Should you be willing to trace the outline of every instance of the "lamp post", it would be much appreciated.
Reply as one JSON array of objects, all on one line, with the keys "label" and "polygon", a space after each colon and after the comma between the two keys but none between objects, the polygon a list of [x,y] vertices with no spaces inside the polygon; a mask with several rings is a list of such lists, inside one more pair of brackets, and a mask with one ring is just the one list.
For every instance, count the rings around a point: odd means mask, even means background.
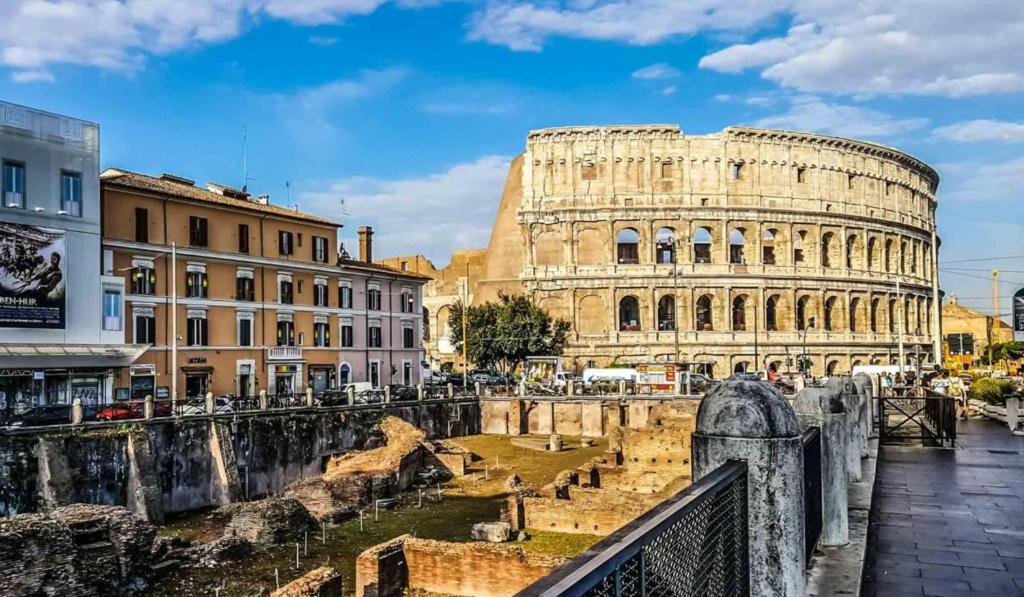
[{"label": "lamp post", "polygon": [[177,286],[176,263],[176,242],[171,242],[171,301],[172,323],[172,355],[171,388],[172,414],[177,415],[176,405],[178,396],[178,358],[177,354],[178,340],[177,311]]},{"label": "lamp post", "polygon": [[813,316],[808,318],[808,322],[804,329],[803,340],[803,353],[801,356],[800,368],[806,377],[808,367],[806,367],[807,359],[807,334],[810,328],[815,327],[815,319]]}]

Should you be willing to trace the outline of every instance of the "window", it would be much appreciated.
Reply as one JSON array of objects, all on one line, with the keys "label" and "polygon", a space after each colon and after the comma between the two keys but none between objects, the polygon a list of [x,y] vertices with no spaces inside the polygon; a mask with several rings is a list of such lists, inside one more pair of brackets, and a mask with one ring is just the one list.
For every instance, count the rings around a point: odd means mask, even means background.
[{"label": "window", "polygon": [[315,280],[313,297],[315,306],[319,306],[323,307],[327,306],[328,299],[327,298],[327,284],[326,280]]},{"label": "window", "polygon": [[373,348],[378,348],[382,347],[382,335],[379,321],[371,321],[368,330],[368,347]]},{"label": "window", "polygon": [[141,208],[135,207],[134,212],[135,242],[148,243],[149,241],[149,229],[148,210],[145,208]]},{"label": "window", "polygon": [[343,319],[340,326],[341,338],[341,347],[350,347],[354,346],[353,325],[351,319]]},{"label": "window", "polygon": [[856,235],[852,235],[847,238],[846,249],[846,265],[847,269],[854,269],[855,258],[859,252],[859,247]]},{"label": "window", "polygon": [[808,316],[808,312],[810,300],[809,296],[803,296],[798,299],[796,307],[796,328],[800,331],[804,331],[810,328],[814,327],[814,318]]},{"label": "window", "polygon": [[371,386],[374,388],[380,388],[380,365],[379,361],[371,361],[369,374]]},{"label": "window", "polygon": [[656,262],[660,264],[670,264],[675,263],[675,231],[671,228],[663,228],[658,231],[656,238]]},{"label": "window", "polygon": [[627,227],[619,232],[617,238],[617,260],[619,264],[634,264],[639,263],[639,236],[636,230]]},{"label": "window", "polygon": [[779,298],[776,294],[767,299],[765,307],[765,326],[767,331],[778,331],[777,319],[778,305]]},{"label": "window", "polygon": [[194,246],[203,247],[207,246],[208,242],[208,223],[206,218],[194,216],[190,216],[189,221],[189,233],[190,245]]},{"label": "window", "polygon": [[327,261],[328,245],[328,239],[323,237],[313,236],[312,253],[312,257],[315,262],[326,263]]},{"label": "window", "polygon": [[889,303],[888,312],[888,323],[889,333],[895,333],[897,324],[896,309],[896,305],[897,303],[895,299],[891,299]]},{"label": "window", "polygon": [[293,252],[293,236],[291,232],[285,231],[279,231],[279,255],[291,255]]},{"label": "window", "polygon": [[660,167],[660,172],[661,178],[672,178],[672,162],[667,160],[661,162]]},{"label": "window", "polygon": [[731,178],[734,180],[738,180],[742,178],[743,174],[743,164],[734,163],[731,168]]},{"label": "window", "polygon": [[106,331],[118,331],[122,329],[122,305],[123,307],[121,292],[115,289],[105,289],[103,295],[103,329]]},{"label": "window", "polygon": [[804,243],[806,232],[804,231],[799,231],[794,241],[794,264],[802,264],[805,262]]},{"label": "window", "polygon": [[746,299],[742,296],[738,296],[734,298],[732,305],[731,314],[732,327],[733,331],[746,331]]},{"label": "window", "polygon": [[711,247],[712,237],[709,229],[701,227],[696,230],[693,237],[694,263],[711,263]]},{"label": "window", "polygon": [[252,277],[252,273],[248,271],[248,275],[244,275],[240,271],[236,280],[236,300],[243,301],[254,301],[254,281]]},{"label": "window", "polygon": [[404,359],[403,364],[403,373],[402,377],[403,381],[403,385],[410,386],[412,385],[412,362]]},{"label": "window", "polygon": [[745,257],[744,248],[745,244],[744,231],[741,229],[733,229],[730,233],[730,264],[745,264]]},{"label": "window", "polygon": [[671,295],[665,295],[659,299],[657,311],[658,321],[658,327],[659,331],[670,331],[676,329],[675,304],[675,298]]},{"label": "window", "polygon": [[415,347],[415,338],[414,329],[411,323],[403,323],[402,329],[403,343],[403,348],[410,349]]},{"label": "window", "polygon": [[626,296],[621,299],[619,303],[619,331],[641,331],[639,304],[638,299],[633,296]]},{"label": "window", "polygon": [[253,332],[254,314],[251,312],[238,312],[237,317],[237,338],[238,346],[246,347],[253,346]]},{"label": "window", "polygon": [[314,323],[314,346],[321,347],[326,347],[330,346],[330,337],[329,324],[325,321],[319,321]]},{"label": "window", "polygon": [[713,330],[712,315],[712,297],[709,295],[702,295],[697,301],[695,310],[696,320],[696,329],[700,331],[708,331]]},{"label": "window", "polygon": [[351,366],[346,363],[342,363],[339,368],[339,385],[345,385],[350,383],[351,373]]},{"label": "window", "polygon": [[294,300],[293,289],[293,282],[289,279],[281,279],[279,282],[279,302],[283,304],[293,304]]},{"label": "window", "polygon": [[850,332],[854,332],[863,331],[858,329],[858,313],[860,305],[860,299],[855,297],[850,300],[848,318],[849,323],[848,326]]},{"label": "window", "polygon": [[762,236],[762,262],[766,265],[775,265],[775,249],[774,244],[776,231],[769,229],[764,232]]},{"label": "window", "polygon": [[190,298],[206,298],[208,294],[208,282],[205,267],[201,269],[195,266],[188,266],[188,270],[186,276],[186,296]]},{"label": "window", "polygon": [[289,319],[286,320],[279,320],[277,323],[277,336],[276,340],[277,346],[295,346],[295,330],[293,321]]},{"label": "window", "polygon": [[238,249],[240,253],[248,254],[250,249],[249,238],[249,228],[248,224],[238,224]]},{"label": "window", "polygon": [[3,206],[10,208],[19,208],[24,209],[26,205],[25,176],[25,166],[22,164],[8,161],[4,161],[2,174]]},{"label": "window", "polygon": [[831,252],[832,233],[825,233],[821,238],[820,256],[821,266],[824,267],[832,267]]},{"label": "window", "polygon": [[796,167],[796,179],[797,183],[807,183],[807,173],[805,167]]},{"label": "window", "polygon": [[879,299],[875,299],[871,301],[870,308],[870,332],[878,332],[878,317]]},{"label": "window", "polygon": [[205,311],[189,310],[187,321],[187,346],[208,346],[208,327]]},{"label": "window", "polygon": [[379,288],[373,287],[369,287],[367,291],[367,310],[381,310],[381,292]]},{"label": "window", "polygon": [[828,332],[833,330],[837,300],[836,297],[829,297],[825,302],[823,317],[824,319],[824,329]]},{"label": "window", "polygon": [[132,294],[145,295],[155,295],[156,276],[155,271],[151,262],[146,264],[139,264],[132,268],[131,273],[130,289]]},{"label": "window", "polygon": [[855,189],[855,180],[856,176],[852,174],[847,174],[847,187],[850,191],[851,190]]},{"label": "window", "polygon": [[71,216],[82,217],[82,191],[81,174],[70,172],[62,172],[61,177],[61,209]]},{"label": "window", "polygon": [[415,300],[411,289],[403,288],[401,295],[401,312],[406,313],[410,313],[414,312],[415,306]]},{"label": "window", "polygon": [[352,287],[347,283],[341,283],[338,290],[339,296],[339,308],[348,309],[352,308]]},{"label": "window", "polygon": [[139,344],[156,344],[156,320],[153,308],[138,308],[133,309],[134,321],[134,343]]}]

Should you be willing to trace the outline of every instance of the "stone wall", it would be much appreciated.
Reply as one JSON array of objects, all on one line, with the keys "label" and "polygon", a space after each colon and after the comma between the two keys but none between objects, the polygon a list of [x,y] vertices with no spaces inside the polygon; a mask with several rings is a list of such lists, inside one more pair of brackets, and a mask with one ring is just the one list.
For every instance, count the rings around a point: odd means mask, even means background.
[{"label": "stone wall", "polygon": [[301,577],[270,593],[270,597],[341,597],[343,586],[342,575],[332,567],[319,567],[307,573]]},{"label": "stone wall", "polygon": [[486,434],[517,435],[524,433],[546,435],[552,433],[575,436],[592,437],[604,437],[612,427],[626,425],[634,429],[643,429],[669,413],[694,415],[700,402],[693,399],[626,398],[624,407],[616,396],[605,400],[537,397],[524,399],[481,398],[481,432]]},{"label": "stone wall", "polygon": [[72,431],[43,429],[0,432],[0,516],[42,511],[76,502],[125,506],[146,519],[159,521],[164,513],[188,511],[276,493],[294,482],[319,476],[330,457],[364,447],[374,426],[386,415],[397,416],[422,430],[428,439],[479,434],[480,417],[479,402],[459,402],[454,415],[452,403],[398,404],[382,407],[243,414],[214,417],[198,417],[117,424],[90,424]]},{"label": "stone wall", "polygon": [[523,498],[523,507],[526,529],[578,534],[608,535],[643,513],[652,505],[629,494],[599,490],[587,497],[587,490],[573,487],[571,500],[536,497]]}]

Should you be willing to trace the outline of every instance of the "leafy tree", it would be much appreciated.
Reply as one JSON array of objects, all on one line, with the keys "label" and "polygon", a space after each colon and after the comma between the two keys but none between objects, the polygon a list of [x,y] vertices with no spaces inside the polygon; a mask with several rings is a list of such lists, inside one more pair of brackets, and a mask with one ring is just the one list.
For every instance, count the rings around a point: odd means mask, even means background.
[{"label": "leafy tree", "polygon": [[[994,343],[991,348],[992,360],[996,363],[1005,360],[1015,360],[1024,358],[1024,342],[1010,341],[1006,342]],[[989,351],[985,350],[982,354],[982,361],[986,364],[992,365],[988,359]]]},{"label": "leafy tree", "polygon": [[[557,355],[562,353],[571,326],[569,321],[561,318],[555,319],[524,295],[508,295],[501,293],[498,301],[470,307],[467,311],[468,358],[479,367],[494,368],[503,374],[511,373],[529,356]],[[449,321],[452,342],[458,351],[462,351],[462,314],[463,306],[461,302],[455,305],[451,311]]]}]

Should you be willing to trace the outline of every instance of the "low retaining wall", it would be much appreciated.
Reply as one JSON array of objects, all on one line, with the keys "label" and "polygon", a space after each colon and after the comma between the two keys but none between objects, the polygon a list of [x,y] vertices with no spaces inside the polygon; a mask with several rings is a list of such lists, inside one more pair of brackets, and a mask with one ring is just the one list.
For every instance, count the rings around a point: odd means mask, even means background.
[{"label": "low retaining wall", "polygon": [[328,457],[364,447],[370,432],[384,415],[398,416],[424,431],[429,439],[479,434],[480,412],[477,400],[454,400],[279,412],[266,412],[167,419],[0,432],[0,516],[49,510],[68,503],[88,503],[124,506],[148,520],[161,523],[164,513],[182,512],[275,493],[294,482],[322,474]]},{"label": "low retaining wall", "polygon": [[700,399],[675,397],[631,397],[585,398],[533,397],[522,399],[494,398],[481,398],[481,432],[487,434],[511,435],[534,434],[555,434],[590,437],[604,437],[613,427],[626,426],[632,429],[641,429],[655,423],[663,414],[671,411],[695,414],[700,403]]}]

